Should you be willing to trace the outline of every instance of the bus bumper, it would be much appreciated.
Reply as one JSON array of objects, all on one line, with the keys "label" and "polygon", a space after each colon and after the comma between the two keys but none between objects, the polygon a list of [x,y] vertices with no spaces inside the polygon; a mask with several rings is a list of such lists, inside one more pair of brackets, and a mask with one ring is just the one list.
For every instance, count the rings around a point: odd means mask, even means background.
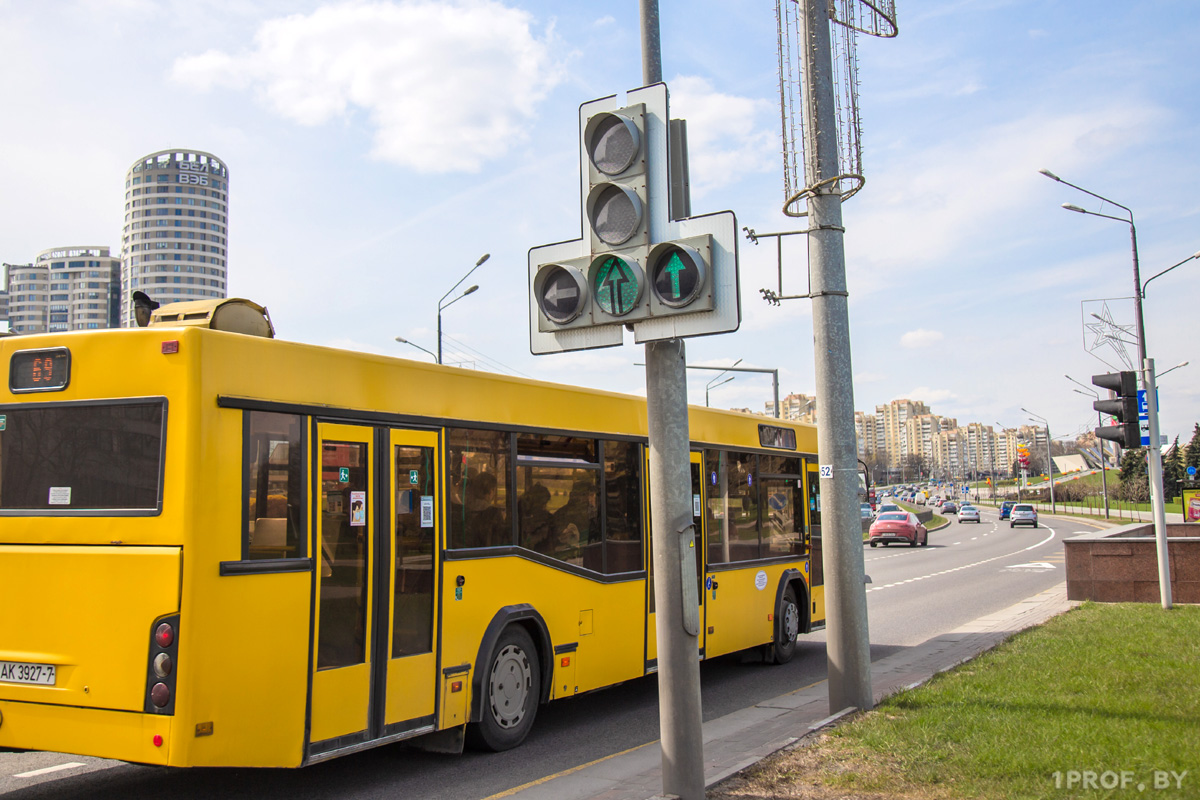
[{"label": "bus bumper", "polygon": [[67,753],[163,766],[169,764],[169,749],[172,718],[160,715],[9,701],[0,701],[0,747]]}]

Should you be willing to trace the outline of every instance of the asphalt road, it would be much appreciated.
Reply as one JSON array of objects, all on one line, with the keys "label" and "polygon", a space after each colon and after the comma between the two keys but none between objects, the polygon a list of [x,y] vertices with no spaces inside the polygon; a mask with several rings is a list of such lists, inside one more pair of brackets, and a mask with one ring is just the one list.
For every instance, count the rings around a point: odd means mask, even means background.
[{"label": "asphalt road", "polygon": [[[501,754],[433,755],[395,744],[299,770],[259,770],[237,769],[171,770],[51,753],[0,752],[0,795],[7,800],[68,800],[72,798],[149,798],[179,800],[252,797],[256,800],[293,800],[312,798],[482,798],[653,741],[658,735],[656,678],[652,677],[541,707],[531,736],[519,749]],[[1064,580],[1062,538],[1095,528],[1075,520],[1043,518],[1042,527],[1010,529],[1007,522],[997,524],[996,511],[984,510],[981,524],[955,522],[931,534],[929,547],[864,547],[865,568],[872,581],[867,592],[873,661],[1020,601]],[[766,666],[754,652],[705,661],[701,669],[704,717],[709,720],[824,679],[826,670],[823,632],[802,639],[795,659],[785,666]]]}]

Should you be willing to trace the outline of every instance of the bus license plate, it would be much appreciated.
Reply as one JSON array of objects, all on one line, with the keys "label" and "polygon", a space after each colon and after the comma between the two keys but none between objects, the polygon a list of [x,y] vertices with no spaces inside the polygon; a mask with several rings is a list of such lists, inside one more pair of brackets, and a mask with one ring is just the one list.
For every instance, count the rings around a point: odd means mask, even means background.
[{"label": "bus license plate", "polygon": [[34,664],[4,661],[0,661],[0,682],[47,685],[54,686],[56,679],[56,666],[47,664]]}]

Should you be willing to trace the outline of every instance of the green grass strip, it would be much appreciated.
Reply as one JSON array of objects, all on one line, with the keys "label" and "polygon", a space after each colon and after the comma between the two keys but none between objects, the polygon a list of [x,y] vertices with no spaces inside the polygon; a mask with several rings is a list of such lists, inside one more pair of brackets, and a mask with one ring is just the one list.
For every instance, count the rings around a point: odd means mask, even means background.
[{"label": "green grass strip", "polygon": [[1179,606],[1168,612],[1153,604],[1087,604],[1020,634],[999,647],[915,689],[890,696],[876,710],[832,732],[832,741],[865,758],[881,753],[894,758],[895,767],[869,777],[844,774],[836,780],[845,787],[875,791],[926,789],[933,795],[994,798],[1151,797],[1200,798],[1200,606]]}]

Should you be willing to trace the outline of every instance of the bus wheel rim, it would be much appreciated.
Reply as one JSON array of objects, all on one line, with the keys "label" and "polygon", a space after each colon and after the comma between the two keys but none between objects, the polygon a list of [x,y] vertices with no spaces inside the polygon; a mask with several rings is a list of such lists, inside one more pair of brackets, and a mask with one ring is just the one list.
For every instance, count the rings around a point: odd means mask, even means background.
[{"label": "bus wheel rim", "polygon": [[496,657],[490,677],[489,696],[491,712],[497,724],[506,729],[510,729],[519,725],[525,715],[526,706],[532,683],[532,668],[526,655],[520,647],[510,644],[503,648]]},{"label": "bus wheel rim", "polygon": [[795,603],[788,602],[785,606],[784,615],[784,631],[787,642],[793,641],[797,638],[799,630],[799,617],[798,608]]}]

